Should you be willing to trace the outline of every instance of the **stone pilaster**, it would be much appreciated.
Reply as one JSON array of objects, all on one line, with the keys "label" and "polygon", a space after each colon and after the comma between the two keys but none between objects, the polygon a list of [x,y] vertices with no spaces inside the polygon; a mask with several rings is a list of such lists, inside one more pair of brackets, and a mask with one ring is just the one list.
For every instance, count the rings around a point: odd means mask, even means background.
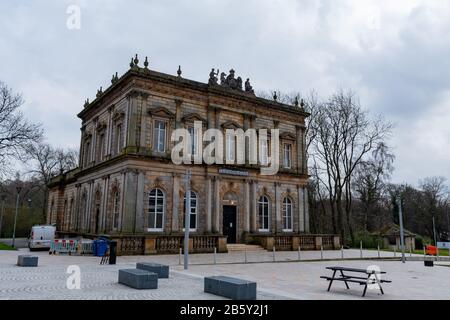
[{"label": "stone pilaster", "polygon": [[297,212],[298,220],[298,230],[295,231],[299,232],[303,232],[305,231],[304,210],[304,191],[302,186],[298,186],[297,188],[298,194],[298,214]]},{"label": "stone pilaster", "polygon": [[280,189],[280,185],[279,181],[274,183],[275,187],[275,226],[274,231],[277,232],[281,232],[283,228],[282,218],[281,213],[281,208]]},{"label": "stone pilaster", "polygon": [[137,145],[136,137],[137,127],[137,118],[138,98],[139,94],[136,90],[132,92],[127,95],[128,102],[126,128],[126,143],[125,147],[136,147]]},{"label": "stone pilaster", "polygon": [[174,173],[172,179],[173,179],[172,204],[172,232],[176,232],[182,229],[180,227],[179,224],[179,217],[178,208],[179,200],[180,178],[179,174]]},{"label": "stone pilaster", "polygon": [[206,232],[208,232],[208,233],[212,231],[212,184],[211,177],[207,175],[206,180]]},{"label": "stone pilaster", "polygon": [[257,232],[257,220],[258,214],[257,216],[258,207],[257,190],[256,192],[257,186],[257,181],[253,180],[251,184],[251,190],[252,188],[251,197],[251,204],[252,202],[251,211],[251,231],[253,232]]},{"label": "stone pilaster", "polygon": [[132,170],[125,170],[124,175],[124,183],[123,187],[124,191],[122,219],[121,224],[121,231],[126,233],[130,232],[130,233],[134,232],[136,221],[136,206],[137,184],[137,178],[138,174]]},{"label": "stone pilaster", "polygon": [[244,218],[243,231],[245,232],[249,232],[250,230],[250,205],[251,201],[250,194],[250,183],[248,179],[246,179],[244,183]]},{"label": "stone pilaster", "polygon": [[141,94],[140,104],[141,108],[140,117],[140,121],[139,144],[140,148],[145,148],[146,146],[146,132],[147,134],[146,127],[147,107],[147,102],[148,94]]},{"label": "stone pilaster", "polygon": [[213,225],[213,232],[218,233],[220,232],[220,220],[219,222],[220,214],[220,205],[221,201],[220,196],[220,179],[219,177],[215,177],[214,182],[214,204]]},{"label": "stone pilaster", "polygon": [[106,151],[105,150],[106,155],[106,159],[109,159],[111,155],[112,149],[112,136],[114,131],[113,130],[113,122],[112,118],[114,107],[113,105],[108,108],[108,119],[107,132]]},{"label": "stone pilaster", "polygon": [[296,127],[296,137],[297,165],[297,172],[299,173],[303,173],[305,172],[304,163],[304,126],[298,125]]},{"label": "stone pilaster", "polygon": [[145,174],[143,171],[139,171],[137,175],[136,205],[135,216],[135,224],[134,228],[136,233],[144,232],[144,190],[145,178]]},{"label": "stone pilaster", "polygon": [[108,204],[107,206],[109,193],[108,191],[109,181],[109,175],[108,175],[104,177],[103,178],[103,189],[101,205],[101,215],[100,222],[101,220],[100,227],[100,232],[104,233],[107,232],[106,227],[106,223],[108,211]]},{"label": "stone pilaster", "polygon": [[308,191],[306,187],[304,187],[304,224],[305,232],[308,233],[310,232],[309,213],[308,193]]}]

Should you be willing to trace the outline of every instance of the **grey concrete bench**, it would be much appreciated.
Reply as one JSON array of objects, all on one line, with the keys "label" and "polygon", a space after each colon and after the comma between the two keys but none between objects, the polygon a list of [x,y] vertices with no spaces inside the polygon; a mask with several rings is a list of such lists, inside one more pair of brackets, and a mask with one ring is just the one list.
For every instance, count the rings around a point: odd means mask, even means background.
[{"label": "grey concrete bench", "polygon": [[154,273],[145,270],[137,269],[120,269],[119,272],[119,277],[118,282],[120,283],[136,289],[158,289],[158,274]]},{"label": "grey concrete bench", "polygon": [[17,264],[18,266],[27,267],[37,267],[38,265],[38,258],[37,256],[25,255],[19,255]]},{"label": "grey concrete bench", "polygon": [[241,279],[224,276],[214,276],[210,277],[204,277],[204,290],[205,292],[237,300],[255,300],[257,297],[256,288],[256,284],[257,283]]},{"label": "grey concrete bench", "polygon": [[158,278],[169,278],[169,266],[156,263],[137,263],[136,266],[137,269],[140,269],[156,273],[158,276]]}]

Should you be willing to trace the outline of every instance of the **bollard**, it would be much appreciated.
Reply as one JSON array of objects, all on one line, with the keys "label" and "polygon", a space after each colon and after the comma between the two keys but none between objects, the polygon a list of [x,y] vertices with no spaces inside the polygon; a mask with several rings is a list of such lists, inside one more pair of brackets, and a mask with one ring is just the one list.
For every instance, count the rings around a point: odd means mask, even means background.
[{"label": "bollard", "polygon": [[298,259],[300,262],[301,258],[301,249],[299,245],[298,250]]},{"label": "bollard", "polygon": [[275,262],[276,261],[275,256],[275,245],[273,248],[273,261]]},{"label": "bollard", "polygon": [[344,259],[344,255],[343,246],[341,246],[341,259],[343,260]]},{"label": "bollard", "polygon": [[362,247],[362,241],[360,241],[360,258],[362,259],[363,258]]},{"label": "bollard", "polygon": [[217,249],[215,246],[214,248],[213,263],[216,264],[216,257]]},{"label": "bollard", "polygon": [[321,244],[321,260],[323,260],[323,247]]},{"label": "bollard", "polygon": [[180,248],[179,251],[179,265],[181,265],[182,255],[182,248]]},{"label": "bollard", "polygon": [[380,258],[380,247],[378,244],[377,248],[378,252],[378,258]]},{"label": "bollard", "polygon": [[412,249],[411,245],[409,249],[410,255],[411,258],[412,256]]},{"label": "bollard", "polygon": [[245,259],[245,263],[247,263],[247,249],[245,249],[244,252]]},{"label": "bollard", "polygon": [[109,249],[110,250],[109,255],[109,264],[114,265],[116,264],[117,246],[117,241],[114,240],[110,242]]}]

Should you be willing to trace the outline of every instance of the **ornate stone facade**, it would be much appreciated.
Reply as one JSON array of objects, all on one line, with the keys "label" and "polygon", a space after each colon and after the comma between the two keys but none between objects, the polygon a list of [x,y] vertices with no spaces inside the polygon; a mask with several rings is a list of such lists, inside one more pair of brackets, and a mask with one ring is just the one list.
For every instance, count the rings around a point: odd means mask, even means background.
[{"label": "ornate stone facade", "polygon": [[[309,232],[309,220],[306,185],[308,179],[305,152],[305,118],[309,115],[297,104],[292,106],[256,97],[248,78],[242,90],[242,78],[235,79],[233,69],[227,77],[222,73],[222,84],[218,83],[217,74],[213,69],[207,84],[182,78],[180,67],[175,77],[148,69],[148,60],[143,68],[138,66],[139,61],[137,57],[131,61],[129,70],[121,77],[114,75],[109,88],[98,90],[95,101],[86,100],[84,108],[78,115],[81,121],[80,167],[57,177],[51,182],[48,203],[48,223],[57,223],[57,229],[62,233],[93,236],[101,234],[112,236],[141,236],[152,239],[178,237],[183,233],[184,191],[184,175],[188,166],[192,173],[191,191],[194,198],[190,232],[194,236],[227,236],[229,242],[242,242],[256,235],[296,235]],[[271,176],[261,176],[258,165],[227,166],[223,165],[173,165],[170,155],[174,143],[170,141],[171,132],[177,128],[189,128],[194,121],[202,121],[204,128],[215,128],[223,130],[230,124],[243,129],[278,128],[280,132],[280,155],[290,158],[281,162],[278,174]],[[142,245],[149,253],[163,242],[156,240],[149,250],[147,241]]]}]

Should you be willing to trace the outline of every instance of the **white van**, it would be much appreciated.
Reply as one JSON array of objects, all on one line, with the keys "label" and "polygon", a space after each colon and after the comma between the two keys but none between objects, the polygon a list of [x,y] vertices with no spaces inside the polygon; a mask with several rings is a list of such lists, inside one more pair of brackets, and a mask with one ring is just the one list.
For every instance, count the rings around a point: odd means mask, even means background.
[{"label": "white van", "polygon": [[51,242],[53,241],[55,237],[56,227],[52,225],[38,225],[32,227],[31,232],[29,238],[28,246],[31,251],[35,249],[50,249]]}]

